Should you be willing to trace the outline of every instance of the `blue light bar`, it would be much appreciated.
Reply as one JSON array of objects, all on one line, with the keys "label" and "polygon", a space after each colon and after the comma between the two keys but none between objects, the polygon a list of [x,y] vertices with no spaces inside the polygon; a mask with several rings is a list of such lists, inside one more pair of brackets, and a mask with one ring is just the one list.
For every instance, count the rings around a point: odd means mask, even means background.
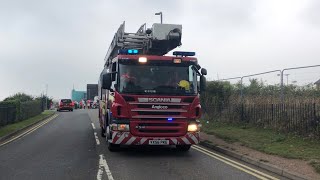
[{"label": "blue light bar", "polygon": [[137,54],[139,53],[139,50],[137,49],[120,49],[118,52],[118,54],[124,55],[128,55]]},{"label": "blue light bar", "polygon": [[175,51],[174,50],[173,55],[180,56],[195,56],[195,52],[191,52],[179,51]]},{"label": "blue light bar", "polygon": [[173,120],[173,118],[169,118],[166,120],[171,121]]}]

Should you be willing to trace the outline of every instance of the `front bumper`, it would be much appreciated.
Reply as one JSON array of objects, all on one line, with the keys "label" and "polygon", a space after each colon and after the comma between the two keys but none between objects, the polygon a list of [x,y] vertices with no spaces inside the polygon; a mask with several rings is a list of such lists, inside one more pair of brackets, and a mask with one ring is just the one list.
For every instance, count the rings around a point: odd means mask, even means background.
[{"label": "front bumper", "polygon": [[184,135],[185,136],[175,137],[142,137],[134,136],[129,132],[112,131],[112,136],[111,143],[115,144],[126,145],[147,145],[149,144],[149,140],[169,140],[169,145],[188,145],[197,144],[199,143],[200,133],[198,132],[189,132]]}]

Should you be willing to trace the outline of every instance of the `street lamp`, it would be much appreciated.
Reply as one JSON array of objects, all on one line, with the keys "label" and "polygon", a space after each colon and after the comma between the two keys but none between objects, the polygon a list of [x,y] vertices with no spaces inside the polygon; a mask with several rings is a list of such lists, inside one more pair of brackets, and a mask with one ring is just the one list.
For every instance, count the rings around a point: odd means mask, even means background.
[{"label": "street lamp", "polygon": [[163,21],[162,18],[162,12],[158,12],[160,13],[155,13],[155,15],[160,15],[161,25]]},{"label": "street lamp", "polygon": [[[288,76],[291,74],[283,74],[283,75],[287,77],[287,87],[288,85]],[[280,76],[281,74],[277,74],[277,76]]]}]

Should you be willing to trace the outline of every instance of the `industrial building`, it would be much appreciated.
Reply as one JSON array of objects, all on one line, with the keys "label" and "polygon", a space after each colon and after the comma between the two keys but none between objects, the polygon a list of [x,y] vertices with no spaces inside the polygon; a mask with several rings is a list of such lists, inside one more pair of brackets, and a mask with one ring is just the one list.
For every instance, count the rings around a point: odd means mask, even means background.
[{"label": "industrial building", "polygon": [[94,97],[97,96],[98,96],[98,84],[87,84],[87,100],[94,100]]},{"label": "industrial building", "polygon": [[85,91],[76,91],[74,88],[71,93],[71,99],[74,101],[80,102],[81,100],[85,100],[87,97],[87,92]]}]

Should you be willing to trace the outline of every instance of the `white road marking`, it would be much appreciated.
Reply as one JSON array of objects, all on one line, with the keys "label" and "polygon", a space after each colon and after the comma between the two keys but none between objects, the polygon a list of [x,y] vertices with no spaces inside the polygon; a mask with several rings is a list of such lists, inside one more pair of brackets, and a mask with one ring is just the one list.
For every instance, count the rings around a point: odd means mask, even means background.
[{"label": "white road marking", "polygon": [[10,139],[6,141],[1,144],[0,145],[1,146],[2,146],[11,142],[18,139],[19,138],[23,137],[33,132],[39,128],[46,124],[57,117],[59,115],[57,114],[56,114],[51,117],[45,120],[44,120],[30,129],[26,131],[21,134],[17,135],[17,136]]},{"label": "white road marking", "polygon": [[232,160],[226,157],[222,156],[218,154],[208,150],[197,145],[194,146],[192,146],[192,148],[207,155],[223,162],[240,170],[247,173],[252,175],[260,179],[265,180],[271,179],[272,180],[280,180],[277,178],[262,172],[250,167]]},{"label": "white road marking", "polygon": [[114,180],[114,179],[107,163],[103,155],[102,154],[98,155],[100,156],[99,163],[99,169],[97,175],[97,180],[101,180],[102,178],[103,173],[103,169],[104,169],[107,175],[108,179],[109,180]]},{"label": "white road marking", "polygon": [[97,146],[98,145],[100,145],[100,141],[99,140],[96,132],[94,132],[94,134]]},{"label": "white road marking", "polygon": [[93,129],[96,129],[93,123],[91,123]]}]

